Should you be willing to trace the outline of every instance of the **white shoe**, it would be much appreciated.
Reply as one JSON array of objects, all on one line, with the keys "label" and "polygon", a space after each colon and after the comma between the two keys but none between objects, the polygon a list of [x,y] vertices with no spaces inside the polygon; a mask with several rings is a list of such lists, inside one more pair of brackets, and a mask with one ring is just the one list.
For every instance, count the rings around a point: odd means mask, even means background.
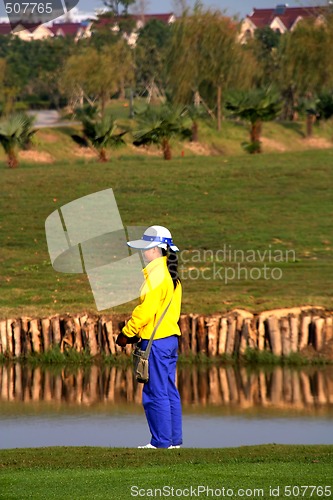
[{"label": "white shoe", "polygon": [[[154,446],[149,443],[147,445],[139,446],[138,445],[138,449],[156,449],[158,448]],[[168,449],[179,449],[180,447],[180,445],[176,445],[174,446],[172,445],[167,448]]]}]

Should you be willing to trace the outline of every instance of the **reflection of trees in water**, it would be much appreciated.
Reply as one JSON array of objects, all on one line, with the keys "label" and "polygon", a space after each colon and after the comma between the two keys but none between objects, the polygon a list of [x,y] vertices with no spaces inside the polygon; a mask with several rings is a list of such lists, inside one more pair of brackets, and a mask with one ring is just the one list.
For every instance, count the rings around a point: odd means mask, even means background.
[{"label": "reflection of trees in water", "polygon": [[[192,366],[179,369],[177,376],[177,382],[184,407],[189,405],[203,407],[210,405],[239,407],[244,409],[257,406],[302,409],[316,408],[325,405],[333,404],[333,367],[322,370],[310,369],[303,371],[293,370],[286,367],[277,367],[269,371],[258,370],[252,371],[244,367],[239,368],[222,366],[204,367]],[[85,368],[68,368],[48,369],[17,364],[0,365],[0,401],[35,401],[55,402],[76,405],[89,405],[102,402],[121,404],[128,403],[141,403],[142,386],[134,381],[131,368],[90,366]]]}]

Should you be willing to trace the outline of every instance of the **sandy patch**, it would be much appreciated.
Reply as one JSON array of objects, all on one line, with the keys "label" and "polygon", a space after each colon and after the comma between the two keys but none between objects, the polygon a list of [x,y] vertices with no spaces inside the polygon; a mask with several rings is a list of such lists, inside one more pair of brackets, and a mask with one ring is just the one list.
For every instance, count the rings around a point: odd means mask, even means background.
[{"label": "sandy patch", "polygon": [[134,144],[128,144],[128,146],[136,153],[151,156],[159,157],[163,157],[163,154],[161,150],[155,149],[150,148],[142,146],[138,147],[133,145]]},{"label": "sandy patch", "polygon": [[206,145],[199,142],[187,142],[183,144],[184,148],[189,150],[194,153],[198,155],[205,156],[211,156],[212,152],[210,148]]},{"label": "sandy patch", "polygon": [[88,158],[88,159],[92,158],[96,159],[97,157],[97,153],[92,150],[91,148],[87,147],[76,147],[73,151],[74,155],[80,157],[84,158]]},{"label": "sandy patch", "polygon": [[46,152],[41,152],[33,150],[29,150],[27,151],[20,151],[19,154],[19,158],[22,160],[30,161],[40,163],[53,163],[54,159],[50,153]]},{"label": "sandy patch", "polygon": [[312,138],[307,138],[302,141],[302,144],[304,144],[311,148],[326,149],[333,148],[333,142],[329,140],[324,138],[310,137]]},{"label": "sandy patch", "polygon": [[54,143],[58,141],[59,139],[59,137],[57,135],[49,133],[44,133],[39,131],[38,133],[38,137],[42,140],[47,143]]},{"label": "sandy patch", "polygon": [[281,143],[273,139],[262,137],[261,140],[264,151],[267,148],[271,150],[282,152],[288,151],[287,150],[287,148]]}]

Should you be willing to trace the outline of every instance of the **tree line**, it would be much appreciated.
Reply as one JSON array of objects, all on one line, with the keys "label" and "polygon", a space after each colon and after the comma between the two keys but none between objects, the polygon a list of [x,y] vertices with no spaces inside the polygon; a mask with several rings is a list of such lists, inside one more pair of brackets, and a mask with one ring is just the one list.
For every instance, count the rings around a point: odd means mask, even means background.
[{"label": "tree line", "polygon": [[[277,117],[287,120],[295,120],[301,114],[306,116],[309,136],[315,119],[328,119],[333,113],[333,15],[327,11],[321,23],[312,18],[301,20],[293,31],[282,34],[275,32],[268,27],[257,29],[253,39],[240,44],[240,24],[217,11],[206,10],[198,3],[191,12],[187,11],[171,26],[152,19],[140,30],[134,48],[128,45],[126,38],[133,29],[130,16],[122,16],[118,31],[112,32],[109,27],[95,30],[91,38],[79,40],[76,44],[70,37],[39,41],[25,42],[16,37],[0,37],[0,112],[5,115],[19,109],[49,107],[61,108],[66,106],[74,111],[88,103],[90,107],[97,107],[103,118],[111,98],[147,97],[149,101],[160,100],[171,117],[176,115],[169,108],[186,110],[192,121],[192,133],[195,138],[200,116],[204,113],[210,116],[219,130],[225,114],[248,120],[251,124],[249,152],[260,152],[261,122]],[[112,2],[111,16],[117,15],[121,1]],[[149,109],[146,118],[153,123],[153,113]]]}]

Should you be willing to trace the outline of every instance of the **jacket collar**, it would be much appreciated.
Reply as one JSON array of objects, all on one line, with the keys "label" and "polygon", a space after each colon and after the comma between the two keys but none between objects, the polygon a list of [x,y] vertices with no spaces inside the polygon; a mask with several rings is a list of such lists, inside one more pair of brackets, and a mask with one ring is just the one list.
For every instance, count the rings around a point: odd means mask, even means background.
[{"label": "jacket collar", "polygon": [[162,269],[167,266],[167,256],[163,256],[155,259],[147,264],[147,265],[143,270],[143,272],[146,278],[154,271],[158,269]]}]

